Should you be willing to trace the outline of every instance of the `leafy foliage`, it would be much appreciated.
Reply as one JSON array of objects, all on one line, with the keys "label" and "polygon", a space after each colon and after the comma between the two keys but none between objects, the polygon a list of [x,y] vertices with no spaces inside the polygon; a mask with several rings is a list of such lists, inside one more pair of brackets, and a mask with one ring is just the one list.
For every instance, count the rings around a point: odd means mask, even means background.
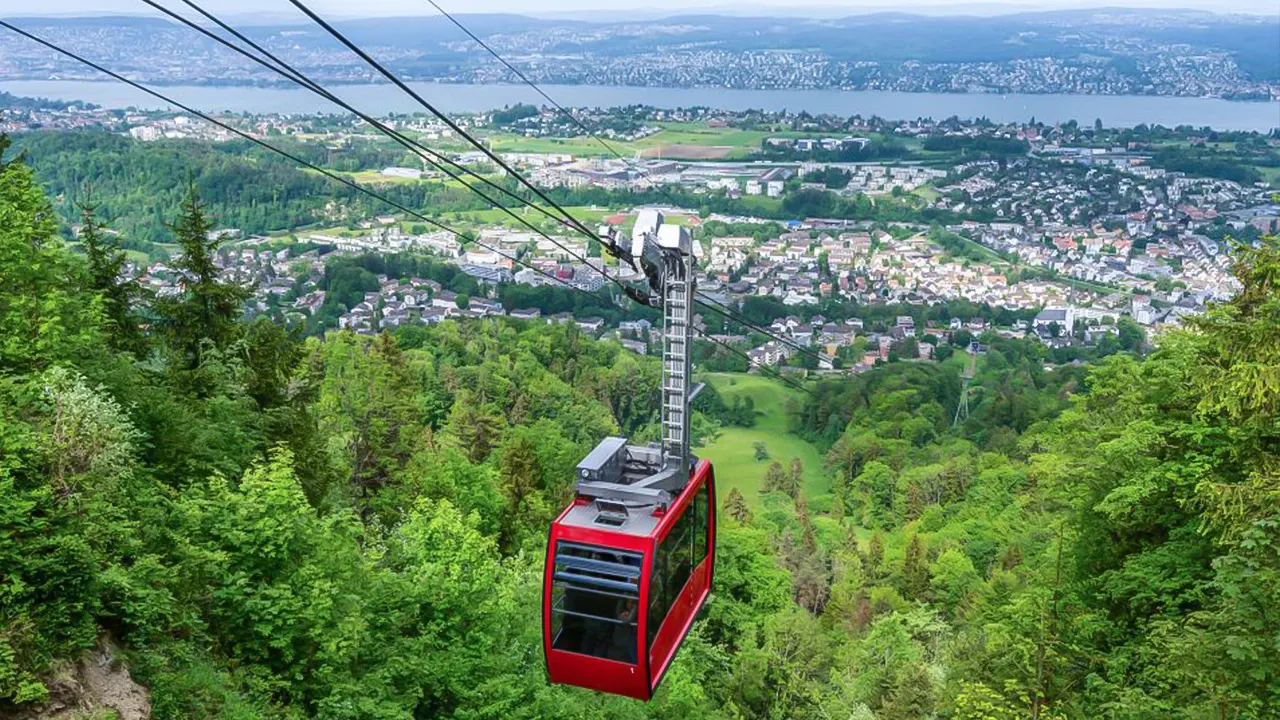
[{"label": "leafy foliage", "polygon": [[[193,196],[177,226],[184,242],[185,293],[158,308],[165,323],[124,349],[103,341],[136,316],[105,312],[111,289],[59,242],[48,203],[21,161],[0,164],[0,655],[0,714],[24,711],[46,698],[49,675],[108,632],[122,643],[132,673],[150,688],[156,718],[656,717],[917,719],[1266,718],[1280,705],[1280,459],[1280,244],[1272,238],[1235,252],[1242,293],[1161,342],[1147,359],[1120,351],[1091,367],[1045,371],[1046,351],[1033,343],[992,339],[971,387],[970,420],[953,427],[963,362],[889,364],[847,381],[819,383],[813,401],[790,409],[790,429],[825,449],[831,492],[805,495],[799,461],[772,461],[765,491],[750,504],[736,488],[721,500],[714,598],[695,625],[654,701],[646,705],[547,684],[540,670],[540,598],[546,522],[570,498],[574,464],[605,434],[656,437],[657,363],[583,336],[575,326],[494,321],[442,324],[371,338],[340,332],[303,340],[268,321],[241,322],[238,292],[207,265],[210,222]],[[706,432],[746,412],[709,395],[696,415]]]}]

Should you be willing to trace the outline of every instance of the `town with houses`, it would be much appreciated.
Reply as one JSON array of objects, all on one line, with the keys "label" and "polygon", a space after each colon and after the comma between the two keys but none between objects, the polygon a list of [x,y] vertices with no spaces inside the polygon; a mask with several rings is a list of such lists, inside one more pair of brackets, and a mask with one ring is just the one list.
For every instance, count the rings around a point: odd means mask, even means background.
[{"label": "town with houses", "polygon": [[[767,341],[747,350],[754,365],[785,365],[799,347],[813,348],[833,359],[862,339],[867,351],[845,367],[857,369],[888,358],[893,343],[917,333],[943,334],[962,329],[978,335],[986,330],[1039,337],[1049,345],[1095,341],[1104,334],[1117,332],[1117,319],[1126,316],[1155,334],[1203,311],[1207,302],[1228,298],[1235,290],[1227,253],[1191,229],[1178,241],[1153,243],[1134,251],[1134,233],[1081,226],[1053,226],[1032,232],[1016,223],[967,223],[950,229],[976,243],[1014,254],[1027,265],[1054,272],[1041,278],[1011,279],[1009,264],[1000,259],[987,264],[951,256],[931,240],[927,228],[895,226],[891,230],[825,227],[826,222],[802,222],[775,238],[760,242],[749,236],[698,238],[699,288],[720,304],[738,305],[752,296],[771,296],[796,312],[774,323],[772,330],[790,342]],[[503,283],[570,285],[593,293],[605,286],[605,262],[593,257],[586,265],[571,258],[587,256],[585,240],[552,236],[556,242],[502,227],[486,228],[475,238],[493,250],[467,246],[446,232],[408,235],[397,217],[371,218],[369,233],[353,237],[305,235],[298,239],[348,255],[409,252],[428,254],[459,268],[489,289]],[[593,337],[611,336],[636,353],[648,353],[649,320],[622,321],[610,328],[600,316],[544,315],[536,308],[505,307],[494,298],[461,296],[426,278],[391,279],[383,276],[378,287],[339,317],[336,327],[370,335],[409,324],[497,316],[537,322],[571,322]],[[301,323],[325,306],[325,292],[319,288],[328,256],[314,249],[297,254],[291,249],[254,249],[270,238],[251,238],[230,244],[220,257],[225,274],[256,288],[255,310],[279,309],[287,320]],[[858,318],[828,323],[816,309],[829,300],[862,303],[932,304],[956,299],[1036,314],[1007,328],[990,327],[980,318],[953,318],[947,326],[917,329],[910,315],[875,333]],[[158,294],[176,291],[176,279],[163,262],[135,269],[143,283]],[[695,227],[701,219],[675,208],[661,209]],[[929,359],[933,345],[920,343],[920,359]],[[745,344],[746,336],[719,336],[718,340]],[[740,222],[744,219],[710,216],[709,221]],[[532,267],[519,266],[510,259],[518,255]],[[1083,325],[1077,339],[1070,331]]]},{"label": "town with houses", "polygon": [[[655,209],[690,228],[697,242],[700,289],[719,302],[735,306],[752,297],[770,297],[796,311],[773,329],[786,339],[748,347],[752,364],[785,365],[797,347],[814,347],[852,369],[886,357],[893,342],[915,334],[980,328],[1036,336],[1053,345],[1091,341],[1117,330],[1117,319],[1127,316],[1153,335],[1235,292],[1227,236],[1280,230],[1280,209],[1271,186],[1195,176],[1152,166],[1150,149],[1134,143],[1115,147],[1074,146],[1069,132],[1058,126],[922,121],[815,123],[812,137],[790,133],[763,139],[762,153],[791,152],[793,160],[700,160],[604,158],[572,152],[503,152],[503,159],[545,188],[603,188],[618,198],[658,186],[676,186],[696,195],[771,199],[806,190],[846,198],[919,197],[922,206],[962,216],[981,208],[987,217],[946,225],[803,217],[786,221],[664,205],[626,205],[622,199],[607,209],[606,223],[625,229],[642,209]],[[475,237],[459,238],[448,232],[411,232],[409,218],[389,215],[362,219],[351,233],[293,232],[297,241],[338,254],[416,253],[452,264],[491,291],[503,283],[566,284],[593,293],[604,287],[605,260],[589,257],[588,241],[579,237],[546,238],[499,223],[468,228]],[[501,315],[529,321],[573,322],[592,336],[612,335],[637,352],[646,352],[644,321],[627,321],[608,328],[600,317],[543,316],[537,309],[506,307],[488,297],[461,298],[431,280],[386,278],[359,303],[343,309],[335,327],[369,333],[449,319]],[[238,237],[238,231],[225,229],[224,272],[256,287],[255,309],[304,323],[326,304],[320,285],[327,255],[280,246],[280,237]],[[179,115],[73,107],[0,113],[0,132],[105,126],[144,142],[172,139],[224,142],[227,132]],[[982,321],[959,318],[946,328],[915,328],[906,317],[892,327],[864,328],[860,321],[826,322],[819,310],[828,302],[929,305],[955,300],[1024,312],[1030,319],[1006,328],[977,327]],[[917,162],[826,160],[832,154],[863,149],[872,135],[908,138],[947,136],[1015,139],[1028,145],[1025,155],[940,165]],[[264,116],[238,119],[248,133],[306,134],[307,119]],[[162,260],[133,269],[143,283],[159,294],[173,291],[177,280]],[[432,181],[434,172],[414,167],[384,167],[375,173],[388,181]],[[658,119],[727,124],[735,119],[698,111],[653,111]],[[421,117],[396,122],[428,139],[448,139],[450,130]],[[712,224],[778,229],[763,235],[711,235],[699,227]],[[808,179],[829,170],[842,174],[843,186],[831,187]],[[478,152],[457,152],[457,163],[481,165],[486,159]],[[329,129],[321,141],[336,142],[355,130]],[[484,127],[488,117],[464,118],[470,126]],[[924,342],[916,349],[924,359],[933,349]],[[848,358],[855,346],[868,352]]]}]

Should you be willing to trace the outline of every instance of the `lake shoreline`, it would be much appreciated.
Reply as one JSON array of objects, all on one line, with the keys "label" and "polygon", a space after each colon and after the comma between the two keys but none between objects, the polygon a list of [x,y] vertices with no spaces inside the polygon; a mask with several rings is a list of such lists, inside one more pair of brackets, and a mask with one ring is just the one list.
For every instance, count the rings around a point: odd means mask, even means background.
[{"label": "lake shoreline", "polygon": [[[1106,93],[1064,93],[1023,91],[1011,92],[993,90],[919,91],[873,90],[844,87],[778,89],[766,88],[740,88],[710,85],[676,86],[648,85],[620,85],[602,86],[585,83],[538,83],[540,87],[562,87],[607,88],[639,92],[648,91],[685,91],[694,92],[717,91],[748,92],[793,92],[882,93],[900,95],[1022,96],[1031,97],[1042,96],[1092,98],[1159,98],[1209,100],[1237,103],[1280,104],[1280,99],[1257,97],[1228,97],[1212,95],[1164,95],[1152,93],[1128,94]],[[258,82],[229,82],[209,81],[185,82],[137,80],[143,84],[155,88],[184,88],[294,90],[297,84],[284,80],[273,80]],[[527,89],[526,83],[496,81],[483,83],[474,83],[444,79],[406,80],[409,85]],[[10,83],[94,83],[110,85],[119,82],[110,78],[97,79],[53,80],[24,78],[0,79],[0,89]],[[326,88],[364,87],[382,84],[363,81],[339,80],[321,82]]]},{"label": "lake shoreline", "polygon": [[[740,90],[721,88],[662,88],[631,86],[545,85],[540,86],[565,106],[608,107],[641,104],[662,108],[705,106],[728,111],[755,109],[805,111],[815,114],[877,116],[892,120],[957,116],[966,119],[985,117],[995,122],[1026,122],[1033,118],[1048,123],[1101,121],[1109,127],[1130,127],[1140,124],[1174,126],[1210,127],[1216,130],[1254,130],[1264,132],[1280,126],[1280,102],[1275,101],[1144,95],[1092,95],[968,93],[919,93],[855,90]],[[178,100],[203,110],[260,113],[343,113],[340,109],[302,89],[284,86],[214,85],[153,85]],[[163,104],[131,87],[109,80],[0,80],[0,89],[17,95],[67,101],[80,100],[111,108],[159,109]],[[481,112],[521,102],[541,104],[546,101],[526,85],[498,83],[480,85],[430,81],[409,83],[448,113]],[[387,84],[334,83],[327,85],[357,107],[378,114],[420,112],[422,108]]]}]

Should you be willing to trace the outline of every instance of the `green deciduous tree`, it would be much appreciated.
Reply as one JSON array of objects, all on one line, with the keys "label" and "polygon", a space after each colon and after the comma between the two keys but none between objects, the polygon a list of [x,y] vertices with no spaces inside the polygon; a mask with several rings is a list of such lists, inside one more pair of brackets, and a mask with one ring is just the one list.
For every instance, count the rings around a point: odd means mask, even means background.
[{"label": "green deciduous tree", "polygon": [[955,548],[948,548],[939,555],[929,570],[931,588],[933,595],[950,612],[954,613],[960,608],[970,592],[981,580],[971,560],[966,554]]},{"label": "green deciduous tree", "polygon": [[316,418],[331,457],[348,479],[350,490],[359,498],[366,498],[374,491],[388,484],[409,458],[420,437],[415,420],[415,370],[388,335],[370,341],[351,334],[342,333],[331,337],[324,344],[310,343],[311,363],[321,363],[324,369],[316,405]]},{"label": "green deciduous tree", "polygon": [[21,157],[5,159],[10,143],[8,136],[0,134],[0,371],[19,372],[39,369],[59,360],[85,362],[98,355],[102,345],[101,304],[79,289],[83,286],[74,263],[60,246],[53,209]]},{"label": "green deciduous tree", "polygon": [[115,483],[133,470],[142,437],[118,402],[102,388],[90,388],[82,376],[60,367],[55,367],[43,374],[44,393],[51,407],[51,418],[42,443],[49,462],[50,483],[60,498],[69,500],[101,483]]}]

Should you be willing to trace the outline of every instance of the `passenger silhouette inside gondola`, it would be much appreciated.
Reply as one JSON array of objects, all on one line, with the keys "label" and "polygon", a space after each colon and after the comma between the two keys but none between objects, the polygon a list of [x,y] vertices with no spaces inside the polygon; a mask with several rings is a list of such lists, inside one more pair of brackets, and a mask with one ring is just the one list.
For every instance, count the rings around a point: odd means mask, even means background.
[{"label": "passenger silhouette inside gondola", "polygon": [[620,623],[614,628],[611,659],[632,663],[636,661],[638,604],[635,599],[628,598],[621,601],[617,617]]}]

